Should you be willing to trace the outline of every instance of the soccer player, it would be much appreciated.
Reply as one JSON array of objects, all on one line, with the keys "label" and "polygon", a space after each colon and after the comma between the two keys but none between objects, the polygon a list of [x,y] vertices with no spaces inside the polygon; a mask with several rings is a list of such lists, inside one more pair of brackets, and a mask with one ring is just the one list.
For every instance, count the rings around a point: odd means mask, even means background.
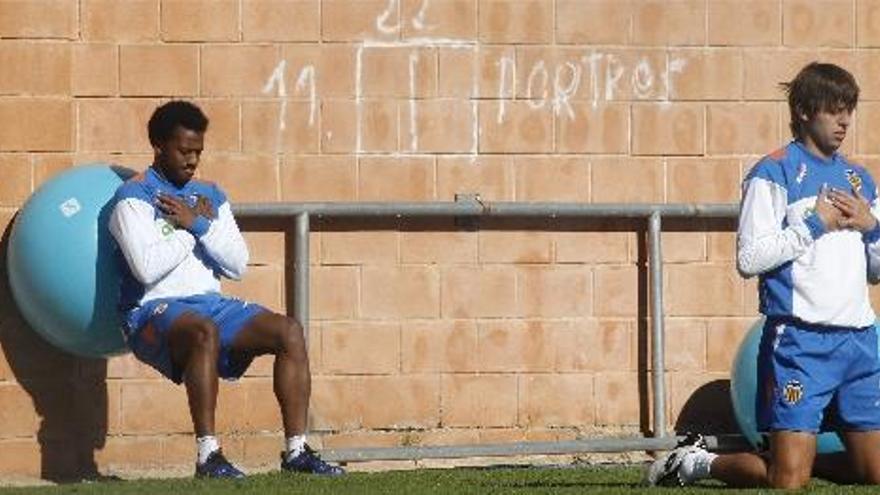
[{"label": "soccer player", "polygon": [[[744,180],[737,243],[737,266],[743,277],[759,276],[760,310],[766,317],[757,360],[758,374],[757,409],[758,429],[768,437],[769,452],[716,455],[707,451],[700,435],[689,435],[677,448],[651,465],[646,480],[651,484],[688,484],[709,476],[735,486],[797,488],[807,485],[812,473],[838,482],[880,484],[880,367],[874,312],[869,302],[867,284],[880,281],[880,209],[875,182],[865,169],[852,163],[837,151],[848,132],[860,91],[852,74],[834,64],[812,63],[804,67],[793,80],[782,85],[788,96],[793,142],[758,161]],[[837,411],[836,427],[846,445],[846,453],[816,457],[816,436],[828,405]]]},{"label": "soccer player", "polygon": [[240,478],[245,475],[225,458],[215,435],[215,415],[219,378],[236,379],[242,375],[257,355],[274,354],[273,385],[280,408],[286,440],[281,460],[282,470],[329,475],[343,474],[342,468],[325,463],[307,444],[305,434],[311,379],[302,326],[297,321],[253,303],[223,296],[220,292],[220,276],[239,280],[246,268],[248,249],[233,217],[226,196],[217,185],[195,179],[209,120],[196,105],[183,101],[173,101],[156,108],[148,123],[148,135],[155,154],[150,168],[119,186],[108,225],[125,260],[120,304],[126,341],[136,356],[177,384],[184,383],[197,443],[196,477]]}]

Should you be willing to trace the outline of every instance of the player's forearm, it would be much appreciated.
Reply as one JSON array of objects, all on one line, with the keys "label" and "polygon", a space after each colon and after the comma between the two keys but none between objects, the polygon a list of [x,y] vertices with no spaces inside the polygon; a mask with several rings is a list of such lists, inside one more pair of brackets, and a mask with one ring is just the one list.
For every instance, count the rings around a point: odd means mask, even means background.
[{"label": "player's forearm", "polygon": [[164,240],[148,245],[143,249],[133,251],[130,256],[126,254],[126,259],[135,277],[141,282],[147,285],[155,284],[183,262],[195,246],[195,241],[186,231],[176,230],[171,239]]},{"label": "player's forearm", "polygon": [[205,251],[222,270],[224,275],[233,279],[240,279],[245,272],[249,256],[246,244],[232,216],[230,207],[227,202],[219,208],[218,217],[212,221],[207,229],[198,239]]},{"label": "player's forearm", "polygon": [[138,281],[146,285],[151,285],[159,281],[185,260],[195,245],[195,240],[191,234],[183,230],[175,229],[168,225],[171,230],[167,235],[160,235],[152,223],[152,213],[146,211],[146,207],[135,202],[123,201],[116,206],[110,219],[109,228],[121,250],[132,273]]},{"label": "player's forearm", "polygon": [[739,238],[737,248],[737,269],[742,276],[747,278],[767,272],[776,268],[785,263],[793,260],[802,255],[813,241],[805,225],[789,226],[783,230],[756,238]]},{"label": "player's forearm", "polygon": [[805,218],[791,218],[789,222],[784,221],[788,214],[787,193],[784,188],[770,181],[758,178],[747,182],[741,206],[737,236],[737,269],[742,276],[747,278],[767,272],[802,255],[816,239],[825,233],[825,227],[818,215],[814,212]]},{"label": "player's forearm", "polygon": [[240,279],[245,273],[248,260],[248,253],[246,247],[243,242],[231,242],[228,240],[206,240],[207,236],[203,236],[200,240],[206,252],[211,258],[222,270],[224,275],[233,279]]}]

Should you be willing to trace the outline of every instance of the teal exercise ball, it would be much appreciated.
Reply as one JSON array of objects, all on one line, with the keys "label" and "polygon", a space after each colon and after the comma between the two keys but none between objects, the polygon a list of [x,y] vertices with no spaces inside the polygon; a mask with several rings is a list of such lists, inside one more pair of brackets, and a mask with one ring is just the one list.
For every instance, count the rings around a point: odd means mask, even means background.
[{"label": "teal exercise ball", "polygon": [[[757,320],[748,331],[738,349],[734,359],[731,371],[731,382],[730,389],[735,418],[741,432],[752,446],[762,451],[766,447],[763,436],[758,432],[756,412],[757,376],[757,359],[765,318],[761,317]],[[817,437],[817,453],[830,453],[841,452],[845,450],[842,441],[835,432],[821,432]]]},{"label": "teal exercise ball", "polygon": [[116,245],[108,229],[111,202],[117,188],[135,173],[128,169],[104,164],[92,164],[74,167],[52,178],[35,191],[16,216],[10,233],[7,256],[7,270],[13,297],[18,308],[30,326],[47,341],[60,349],[79,356],[97,358],[123,353],[127,350],[120,328],[120,319],[117,312],[121,275]]}]

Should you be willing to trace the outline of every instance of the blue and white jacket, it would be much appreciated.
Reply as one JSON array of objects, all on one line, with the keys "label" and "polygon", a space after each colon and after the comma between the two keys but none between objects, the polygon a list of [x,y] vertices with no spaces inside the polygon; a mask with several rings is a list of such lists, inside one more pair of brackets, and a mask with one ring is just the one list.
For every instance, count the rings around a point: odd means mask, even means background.
[{"label": "blue and white jacket", "polygon": [[[120,309],[129,310],[154,299],[220,292],[220,276],[239,279],[244,273],[248,259],[247,246],[232,215],[231,208],[224,193],[214,184],[193,179],[180,188],[166,180],[158,170],[152,167],[130,179],[120,186],[115,195],[108,228],[116,241],[124,258],[123,275]],[[157,206],[157,197],[159,193],[177,196],[193,206],[201,195],[212,202],[214,220],[199,216],[189,231],[174,227],[166,221]]]},{"label": "blue and white jacket", "polygon": [[875,315],[869,301],[867,282],[878,283],[880,276],[880,225],[866,234],[850,229],[827,232],[813,209],[822,186],[835,188],[851,193],[855,188],[868,200],[873,216],[880,218],[877,188],[873,179],[864,168],[849,162],[838,152],[829,159],[823,159],[811,153],[800,142],[794,141],[785,147],[765,157],[756,164],[744,180],[737,241],[737,268],[744,277],[759,275],[760,312],[770,317],[795,318],[811,324],[847,327],[864,327],[874,324]]}]

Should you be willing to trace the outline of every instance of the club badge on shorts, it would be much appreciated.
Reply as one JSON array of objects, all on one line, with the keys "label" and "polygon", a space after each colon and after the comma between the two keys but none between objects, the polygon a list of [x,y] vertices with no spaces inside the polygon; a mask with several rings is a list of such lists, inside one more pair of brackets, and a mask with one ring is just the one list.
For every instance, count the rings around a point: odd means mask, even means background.
[{"label": "club badge on shorts", "polygon": [[797,380],[789,380],[785,385],[782,392],[783,400],[790,405],[795,405],[802,399],[804,390],[803,389],[803,385]]}]

